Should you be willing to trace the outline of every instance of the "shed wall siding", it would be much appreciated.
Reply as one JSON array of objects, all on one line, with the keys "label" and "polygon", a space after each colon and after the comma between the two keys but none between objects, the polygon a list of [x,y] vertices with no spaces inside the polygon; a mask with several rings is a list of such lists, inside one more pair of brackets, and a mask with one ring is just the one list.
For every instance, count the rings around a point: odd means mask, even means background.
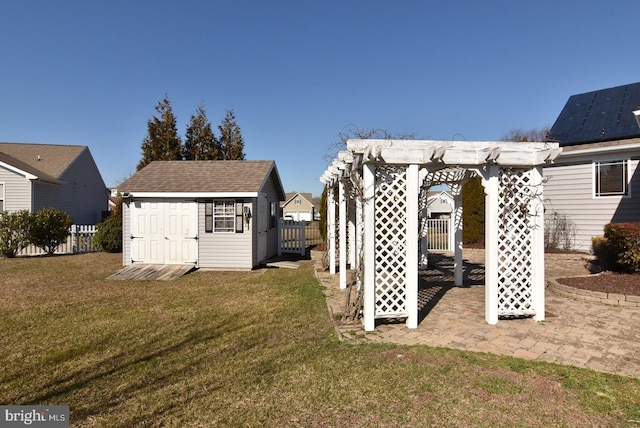
[{"label": "shed wall siding", "polygon": [[9,211],[17,211],[25,209],[31,211],[31,204],[32,190],[31,181],[19,174],[3,167],[0,167],[0,183],[4,183],[4,210]]},{"label": "shed wall siding", "polygon": [[427,208],[429,215],[434,214],[446,213],[450,214],[452,212],[453,202],[452,200],[446,197],[442,196],[437,196],[427,201]]},{"label": "shed wall siding", "polygon": [[[273,257],[279,254],[279,250],[278,246],[279,240],[279,231],[278,227],[272,228],[268,224],[267,237],[267,258]],[[267,194],[267,199],[269,203],[269,209],[272,202],[276,204],[277,207],[280,207],[280,201],[274,180],[271,175],[261,190],[261,193]],[[276,222],[279,222],[279,213],[276,213]],[[258,260],[259,263],[262,260]]]},{"label": "shed wall siding", "polygon": [[123,233],[123,266],[127,266],[131,265],[131,216],[130,205],[127,201],[123,201],[122,209]]},{"label": "shed wall siding", "polygon": [[[631,172],[631,198],[615,197],[604,197],[594,198],[593,193],[593,168],[591,159],[582,163],[553,165],[544,168],[544,176],[547,181],[544,187],[544,197],[547,215],[554,211],[565,214],[574,223],[576,231],[575,240],[575,250],[588,251],[591,247],[591,237],[596,236],[602,236],[604,225],[611,222],[640,221],[640,170],[638,170],[638,160],[630,160]],[[624,159],[625,156],[614,157],[616,159]],[[611,155],[602,159],[612,159]],[[593,160],[601,160],[594,156]]]},{"label": "shed wall siding", "polygon": [[108,210],[108,199],[107,190],[93,159],[88,150],[84,150],[78,157],[59,178],[64,184],[56,185],[34,182],[34,211],[48,207],[54,207],[68,213],[76,224],[96,224],[101,220],[102,212]]},{"label": "shed wall siding", "polygon": [[253,268],[252,245],[252,234],[250,230],[243,233],[218,232],[208,233],[205,232],[205,204],[202,200],[198,205],[199,227],[198,233],[199,237],[199,267],[204,268],[250,269]]}]

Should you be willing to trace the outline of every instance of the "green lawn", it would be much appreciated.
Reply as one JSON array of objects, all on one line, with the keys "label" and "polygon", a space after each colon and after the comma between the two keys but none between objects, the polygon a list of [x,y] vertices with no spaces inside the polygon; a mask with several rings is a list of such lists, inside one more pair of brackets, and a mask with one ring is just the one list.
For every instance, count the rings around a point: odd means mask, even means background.
[{"label": "green lawn", "polygon": [[334,426],[640,426],[640,380],[540,362],[423,346],[349,345],[338,341],[310,263],[297,270],[267,269],[250,272],[195,272],[172,282],[108,281],[104,278],[120,268],[121,254],[92,254],[46,258],[0,259],[0,363],[0,404],[69,404],[73,426]]}]

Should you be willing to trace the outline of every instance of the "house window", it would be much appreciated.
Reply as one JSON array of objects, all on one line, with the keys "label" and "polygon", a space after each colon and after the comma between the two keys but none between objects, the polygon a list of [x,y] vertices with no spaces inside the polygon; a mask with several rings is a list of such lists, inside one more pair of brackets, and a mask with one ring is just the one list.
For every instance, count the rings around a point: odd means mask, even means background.
[{"label": "house window", "polygon": [[236,203],[234,200],[219,200],[215,201],[205,201],[205,233],[222,232],[230,232],[243,233],[243,202]]},{"label": "house window", "polygon": [[0,183],[0,214],[3,210],[4,212],[4,205],[5,207],[4,200],[4,183]]},{"label": "house window", "polygon": [[295,205],[301,205],[301,199],[297,198],[296,200],[295,198]]},{"label": "house window", "polygon": [[628,175],[628,160],[620,160],[618,161],[594,162],[594,193],[595,197],[614,196],[629,196]]}]

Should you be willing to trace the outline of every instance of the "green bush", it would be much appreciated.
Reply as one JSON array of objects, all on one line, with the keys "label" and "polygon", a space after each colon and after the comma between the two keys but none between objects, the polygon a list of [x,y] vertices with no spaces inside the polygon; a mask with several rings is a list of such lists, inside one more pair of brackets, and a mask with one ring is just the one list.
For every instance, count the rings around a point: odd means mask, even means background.
[{"label": "green bush", "polygon": [[94,239],[95,245],[100,249],[107,252],[114,253],[121,252],[123,243],[122,240],[122,218],[118,216],[113,215],[97,225],[97,230]]},{"label": "green bush", "polygon": [[319,226],[319,232],[323,241],[326,242],[327,236],[327,193],[328,191],[327,186],[325,186],[322,193],[321,198],[319,210],[320,215]]},{"label": "green bush", "polygon": [[598,237],[592,237],[592,246],[593,252],[597,259],[599,264],[602,269],[611,271],[616,270],[615,257],[613,253],[610,245],[607,239],[608,238],[596,236]]},{"label": "green bush", "polygon": [[16,257],[18,252],[29,244],[29,233],[31,221],[31,215],[28,210],[20,210],[22,211],[10,212],[5,211],[0,214],[0,254],[6,257],[11,258]]},{"label": "green bush", "polygon": [[464,185],[462,189],[463,212],[462,216],[463,220],[463,244],[472,244],[484,241],[485,223],[485,195],[483,185],[480,177],[476,177],[467,181]]},{"label": "green bush", "polygon": [[46,252],[49,256],[53,254],[58,246],[65,243],[70,233],[70,228],[72,224],[72,219],[63,211],[53,208],[44,208],[33,214],[31,225],[29,242]]},{"label": "green bush", "polygon": [[640,273],[640,223],[619,223],[615,224],[607,224],[604,228],[604,236],[607,240],[611,255],[614,257],[614,270],[622,271],[630,273]]}]

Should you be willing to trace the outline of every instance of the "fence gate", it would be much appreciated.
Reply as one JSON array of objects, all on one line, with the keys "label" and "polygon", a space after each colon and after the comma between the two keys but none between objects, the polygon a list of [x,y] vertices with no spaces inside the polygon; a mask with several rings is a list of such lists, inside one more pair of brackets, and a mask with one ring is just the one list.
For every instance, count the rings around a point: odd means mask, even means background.
[{"label": "fence gate", "polygon": [[452,218],[446,218],[444,219],[426,219],[426,225],[427,229],[426,234],[428,245],[428,250],[433,251],[452,251],[450,234]]},{"label": "fence gate", "polygon": [[290,253],[299,254],[304,256],[306,253],[306,244],[305,239],[306,221],[284,220],[281,223],[281,253]]}]

